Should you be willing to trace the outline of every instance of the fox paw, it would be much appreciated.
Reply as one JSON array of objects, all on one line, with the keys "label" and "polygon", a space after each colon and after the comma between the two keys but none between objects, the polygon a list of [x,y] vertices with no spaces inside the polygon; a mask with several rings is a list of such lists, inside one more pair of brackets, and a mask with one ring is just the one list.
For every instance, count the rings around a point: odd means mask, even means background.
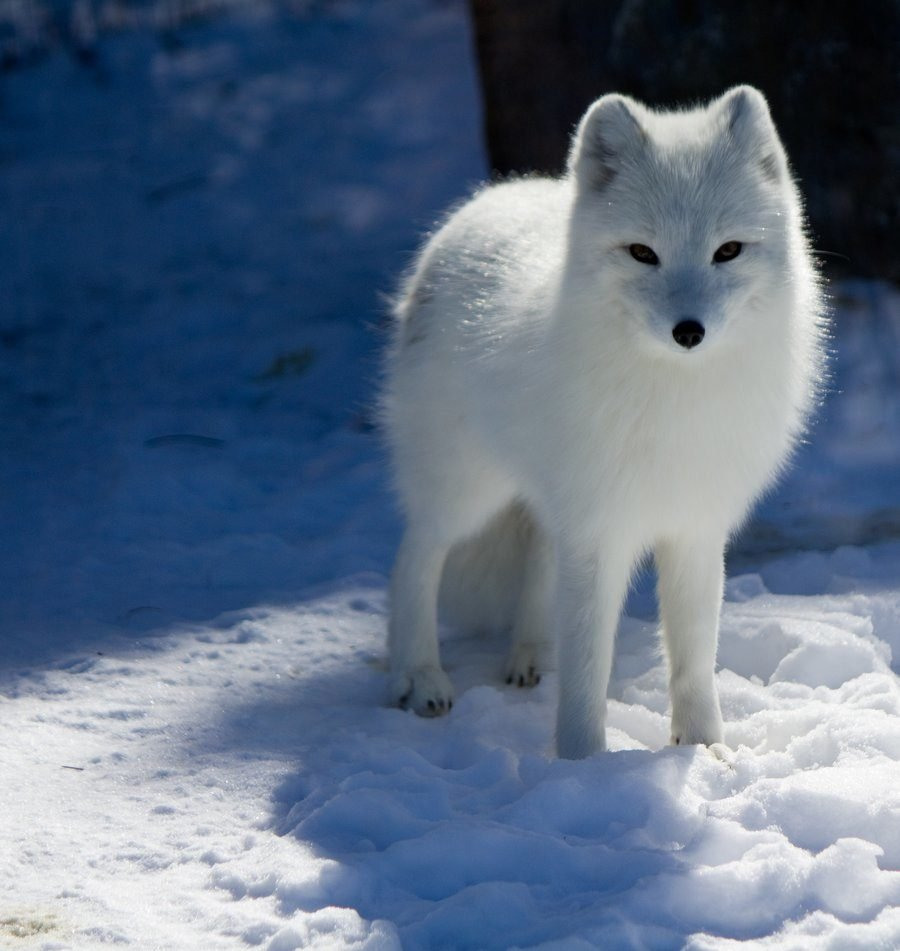
[{"label": "fox paw", "polygon": [[717,698],[713,695],[707,696],[697,695],[676,704],[672,717],[671,745],[705,745],[710,747],[723,742],[723,725]]},{"label": "fox paw", "polygon": [[453,688],[446,674],[438,667],[429,666],[418,668],[396,676],[392,680],[390,689],[393,702],[403,709],[412,709],[416,714],[426,717],[435,717],[444,715],[452,709],[454,694]]},{"label": "fox paw", "polygon": [[534,687],[541,681],[541,675],[539,667],[539,648],[533,643],[514,644],[507,661],[505,676],[505,683],[521,687]]}]

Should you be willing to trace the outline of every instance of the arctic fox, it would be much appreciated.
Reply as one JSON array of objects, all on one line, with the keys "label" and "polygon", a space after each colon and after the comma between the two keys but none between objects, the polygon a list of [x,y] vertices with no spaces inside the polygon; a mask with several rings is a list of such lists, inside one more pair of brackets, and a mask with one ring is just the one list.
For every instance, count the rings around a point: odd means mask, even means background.
[{"label": "arctic fox", "polygon": [[575,759],[605,749],[606,696],[618,618],[635,564],[648,552],[655,557],[663,638],[668,658],[673,744],[721,743],[724,732],[714,676],[725,545],[753,502],[777,475],[806,421],[823,371],[824,298],[806,239],[800,200],[763,94],[740,85],[701,109],[656,112],[623,95],[605,95],[590,106],[574,134],[566,174],[558,179],[531,178],[487,186],[451,215],[424,247],[398,298],[382,408],[406,525],[391,581],[389,637],[391,699],[426,716],[449,712],[454,691],[440,664],[437,633],[438,591],[460,602],[468,577],[501,624],[506,606],[513,639],[505,679],[521,686],[536,684],[550,634],[558,640],[559,695],[556,734],[558,755]]}]

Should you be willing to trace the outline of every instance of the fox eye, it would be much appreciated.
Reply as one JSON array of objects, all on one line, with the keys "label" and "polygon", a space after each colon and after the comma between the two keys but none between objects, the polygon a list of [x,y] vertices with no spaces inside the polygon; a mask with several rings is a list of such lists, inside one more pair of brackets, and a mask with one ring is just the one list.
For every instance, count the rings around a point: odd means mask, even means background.
[{"label": "fox eye", "polygon": [[638,262],[649,265],[655,265],[659,264],[659,259],[655,252],[649,247],[642,244],[636,243],[630,245],[628,250],[633,258]]},{"label": "fox eye", "polygon": [[734,259],[741,253],[742,245],[739,241],[728,241],[719,247],[714,253],[713,260],[716,263],[723,263]]}]

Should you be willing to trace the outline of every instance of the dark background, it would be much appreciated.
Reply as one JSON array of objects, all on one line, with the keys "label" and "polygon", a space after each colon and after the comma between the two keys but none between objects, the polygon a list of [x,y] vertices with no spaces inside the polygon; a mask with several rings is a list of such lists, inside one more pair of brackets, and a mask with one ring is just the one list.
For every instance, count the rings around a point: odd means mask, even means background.
[{"label": "dark background", "polygon": [[592,99],[614,90],[660,107],[710,99],[734,84],[751,83],[765,92],[806,199],[816,250],[828,252],[828,273],[900,278],[900,256],[895,249],[900,222],[900,2],[885,0],[858,3],[788,2],[673,0],[470,0],[484,98],[486,143],[495,172],[561,171],[571,130]]}]

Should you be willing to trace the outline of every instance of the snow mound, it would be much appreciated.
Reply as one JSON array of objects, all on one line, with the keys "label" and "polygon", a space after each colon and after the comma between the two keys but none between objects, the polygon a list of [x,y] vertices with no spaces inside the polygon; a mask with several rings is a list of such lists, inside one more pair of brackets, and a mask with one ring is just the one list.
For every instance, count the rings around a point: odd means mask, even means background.
[{"label": "snow mound", "polygon": [[[68,657],[8,680],[2,720],[2,767],[19,782],[7,805],[1,875],[18,898],[5,919],[40,922],[77,949],[110,940],[140,946],[151,933],[170,947],[377,948],[695,947],[888,947],[900,940],[900,689],[866,611],[867,598],[900,598],[898,594],[802,597],[759,593],[725,605],[723,621],[723,665],[718,675],[730,753],[666,746],[665,669],[653,650],[654,624],[625,619],[611,705],[610,753],[577,763],[551,756],[556,677],[552,670],[534,691],[500,684],[501,641],[448,638],[443,649],[460,697],[449,717],[430,721],[384,705],[384,579],[367,575],[293,606],[263,607],[172,630],[125,649]],[[823,660],[790,680],[792,657],[834,643],[836,656]],[[850,671],[847,657],[867,659]]]},{"label": "snow mound", "polygon": [[[582,763],[556,761],[551,754],[555,676],[528,693],[494,683],[503,645],[456,639],[445,644],[451,675],[464,687],[451,716],[434,722],[375,705],[364,713],[353,699],[379,697],[385,675],[374,666],[381,647],[371,628],[384,628],[378,593],[355,593],[347,600],[368,605],[374,613],[343,628],[326,662],[302,630],[333,631],[342,612],[331,599],[312,605],[292,639],[314,655],[301,665],[297,697],[332,696],[338,661],[343,702],[309,724],[296,717],[300,769],[277,796],[276,828],[313,851],[301,874],[261,869],[249,877],[236,871],[241,859],[217,865],[212,882],[237,897],[273,898],[286,915],[319,915],[326,909],[353,909],[360,917],[408,947],[536,947],[577,939],[593,946],[679,947],[684,940],[758,939],[817,922],[818,936],[842,933],[844,925],[870,921],[872,940],[899,933],[889,912],[900,900],[900,795],[898,788],[900,689],[865,615],[846,613],[842,601],[758,595],[725,607],[723,645],[742,661],[741,674],[723,667],[719,675],[728,741],[734,750],[725,762],[705,749],[665,748],[664,672],[660,664],[613,685],[613,693],[649,701],[612,702],[611,753]],[[629,622],[620,643],[626,667],[630,645],[652,635],[652,626]],[[742,644],[754,639],[764,646],[755,671]],[[809,670],[797,660],[807,649],[820,660]],[[850,670],[847,657],[867,659]],[[352,670],[361,649],[366,662]]]}]

